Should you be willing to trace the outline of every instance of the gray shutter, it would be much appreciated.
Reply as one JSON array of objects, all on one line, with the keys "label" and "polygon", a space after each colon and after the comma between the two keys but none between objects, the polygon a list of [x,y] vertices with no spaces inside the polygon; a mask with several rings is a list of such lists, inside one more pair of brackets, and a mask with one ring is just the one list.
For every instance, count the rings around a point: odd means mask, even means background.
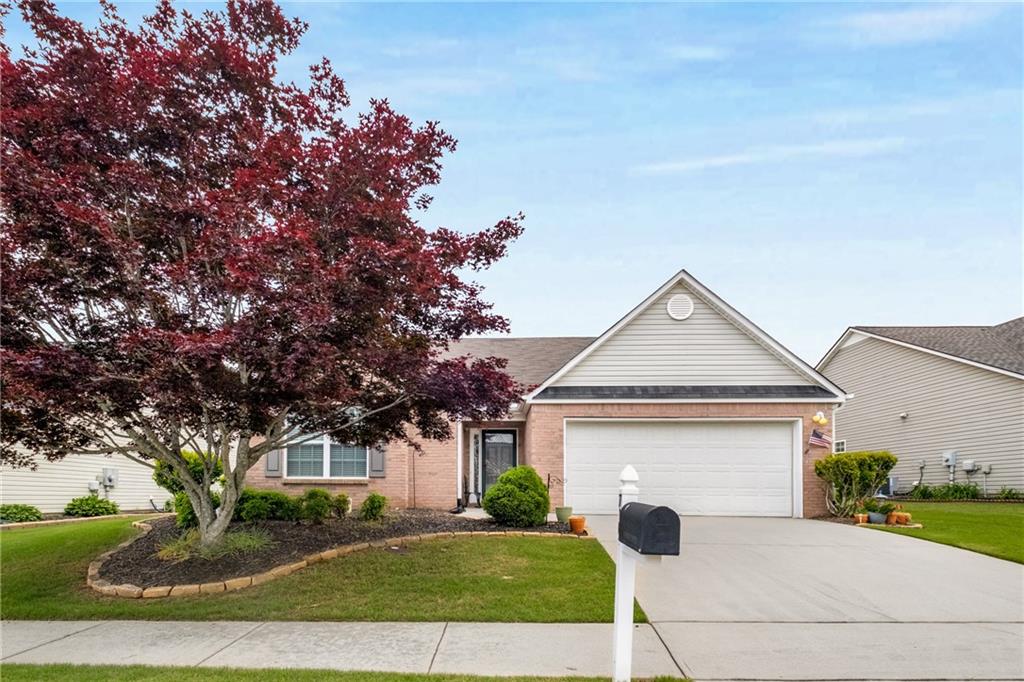
[{"label": "gray shutter", "polygon": [[282,477],[282,450],[276,449],[268,452],[264,457],[265,467],[265,477],[270,478]]},{"label": "gray shutter", "polygon": [[381,478],[385,477],[385,458],[386,448],[383,444],[369,449],[369,457],[368,476],[371,478]]}]

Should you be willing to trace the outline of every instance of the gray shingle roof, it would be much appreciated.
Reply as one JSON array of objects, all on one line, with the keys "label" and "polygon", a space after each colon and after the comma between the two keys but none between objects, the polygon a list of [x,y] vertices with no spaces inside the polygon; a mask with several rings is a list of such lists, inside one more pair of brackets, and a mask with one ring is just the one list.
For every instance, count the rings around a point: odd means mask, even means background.
[{"label": "gray shingle roof", "polygon": [[476,358],[495,357],[507,359],[506,372],[521,384],[530,389],[540,384],[596,339],[592,337],[540,337],[500,338],[480,337],[478,338],[464,338],[450,347],[447,355],[454,356],[468,355]]},{"label": "gray shingle roof", "polygon": [[723,400],[738,399],[817,399],[828,400],[836,397],[832,392],[820,386],[804,385],[712,385],[646,386],[550,386],[538,394],[535,399],[539,401],[566,399],[593,399],[608,400],[627,399],[631,400],[658,399]]},{"label": "gray shingle roof", "polygon": [[893,327],[857,326],[854,329],[1009,371],[1024,375],[1024,316],[998,325],[988,326]]}]

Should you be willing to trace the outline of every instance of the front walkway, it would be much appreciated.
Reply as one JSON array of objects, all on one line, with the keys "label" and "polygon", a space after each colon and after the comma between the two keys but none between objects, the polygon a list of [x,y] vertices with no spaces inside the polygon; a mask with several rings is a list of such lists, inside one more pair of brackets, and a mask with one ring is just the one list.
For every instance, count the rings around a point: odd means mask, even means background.
[{"label": "front walkway", "polygon": [[[0,624],[0,655],[3,663],[61,663],[111,665],[155,665],[260,668],[314,668],[348,670],[489,675],[554,676],[610,676],[611,666],[611,624],[442,623],[266,622],[52,621],[5,621]],[[634,673],[636,677],[683,676],[666,649],[649,625],[637,625],[634,640]]]}]

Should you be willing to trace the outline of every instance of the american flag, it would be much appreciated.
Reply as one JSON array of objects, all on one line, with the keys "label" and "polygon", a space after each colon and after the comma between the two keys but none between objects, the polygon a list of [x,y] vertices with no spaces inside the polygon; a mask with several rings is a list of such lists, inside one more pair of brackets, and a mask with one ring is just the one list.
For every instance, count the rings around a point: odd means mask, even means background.
[{"label": "american flag", "polygon": [[808,444],[826,447],[832,443],[832,439],[827,435],[820,432],[817,429],[813,429]]}]

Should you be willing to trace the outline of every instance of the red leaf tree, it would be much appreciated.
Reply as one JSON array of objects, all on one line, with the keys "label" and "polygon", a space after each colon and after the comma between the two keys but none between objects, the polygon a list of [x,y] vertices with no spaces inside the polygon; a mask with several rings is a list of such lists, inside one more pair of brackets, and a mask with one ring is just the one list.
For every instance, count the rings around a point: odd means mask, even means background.
[{"label": "red leaf tree", "polygon": [[[422,227],[412,215],[430,205],[424,189],[439,182],[442,155],[455,149],[455,140],[432,122],[418,127],[383,101],[372,101],[366,113],[351,116],[344,84],[326,60],[311,67],[308,87],[280,82],[276,65],[296,48],[306,27],[269,0],[227,3],[225,11],[191,15],[164,2],[136,28],[130,28],[108,3],[95,30],[60,15],[50,2],[24,0],[18,7],[40,44],[16,60],[5,47],[2,56],[2,295],[2,457],[7,463],[30,464],[29,452],[54,460],[73,453],[121,453],[147,464],[163,461],[179,475],[199,518],[202,543],[215,543],[223,535],[250,467],[266,452],[324,432],[341,441],[368,443],[405,438],[410,424],[427,438],[447,438],[450,418],[499,418],[520,392],[498,360],[445,357],[447,344],[465,335],[507,329],[466,274],[492,265],[521,232],[520,215],[473,234]],[[210,504],[209,485],[215,458],[226,471],[219,516]],[[187,473],[183,450],[205,452],[207,474],[197,483]]]}]

